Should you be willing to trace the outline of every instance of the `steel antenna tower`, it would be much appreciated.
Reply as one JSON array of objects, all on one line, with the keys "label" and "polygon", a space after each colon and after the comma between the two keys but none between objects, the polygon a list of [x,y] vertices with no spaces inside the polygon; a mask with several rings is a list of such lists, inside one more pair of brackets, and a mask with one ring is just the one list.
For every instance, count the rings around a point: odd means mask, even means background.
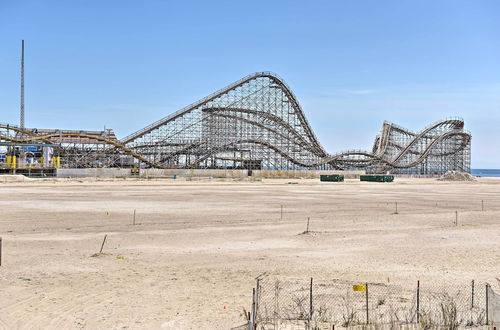
[{"label": "steel antenna tower", "polygon": [[21,90],[20,111],[20,128],[23,129],[25,128],[25,119],[24,98],[24,40],[22,40],[22,49],[21,70]]}]

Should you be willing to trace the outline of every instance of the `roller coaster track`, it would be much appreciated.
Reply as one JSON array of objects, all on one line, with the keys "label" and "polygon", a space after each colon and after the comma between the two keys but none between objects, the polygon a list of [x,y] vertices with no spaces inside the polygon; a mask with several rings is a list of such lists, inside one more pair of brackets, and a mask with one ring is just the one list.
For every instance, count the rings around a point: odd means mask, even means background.
[{"label": "roller coaster track", "polygon": [[[12,130],[13,131],[29,136],[37,136],[36,134],[29,130],[20,128],[20,127],[9,125],[4,124],[0,123],[0,129]],[[43,142],[50,143],[50,141],[46,140],[42,140]]]},{"label": "roller coaster track", "polygon": [[375,141],[372,152],[361,150],[351,150],[329,155],[315,135],[297,99],[286,83],[276,74],[269,72],[258,72],[241,79],[230,85],[151,124],[119,141],[101,136],[77,133],[64,133],[43,135],[13,126],[0,124],[0,129],[20,133],[21,137],[17,136],[0,135],[0,140],[22,143],[41,141],[49,144],[59,140],[63,144],[62,137],[80,138],[102,143],[109,146],[79,160],[78,164],[87,165],[111,155],[122,154],[131,156],[150,167],[159,168],[170,168],[174,163],[183,168],[195,168],[213,166],[216,158],[243,162],[243,152],[257,151],[249,154],[259,160],[267,156],[267,166],[278,163],[283,159],[296,166],[304,168],[362,168],[374,167],[382,170],[412,168],[432,158],[437,162],[444,157],[462,157],[458,161],[470,167],[470,148],[471,134],[463,129],[465,123],[459,118],[447,119],[434,123],[417,133],[392,123],[384,122],[380,135]]},{"label": "roller coaster track", "polygon": [[270,72],[257,72],[241,79],[216,92],[211,94],[204,98],[183,108],[172,114],[157,121],[134,133],[126,137],[120,141],[123,145],[127,144],[164,125],[188,113],[233,90],[257,78],[269,78],[280,87],[289,97],[295,109],[298,109],[297,114],[306,132],[306,134],[312,142],[315,147],[322,151],[323,156],[327,154],[324,148],[319,142],[310,125],[302,109],[295,96],[287,84],[277,74]]},{"label": "roller coaster track", "polygon": [[85,138],[106,143],[115,147],[129,154],[135,158],[153,167],[160,168],[167,168],[162,165],[150,161],[146,158],[127,147],[113,140],[86,134],[60,133],[62,134],[55,134],[36,136],[32,136],[25,138],[14,138],[2,135],[0,135],[0,140],[21,143],[27,143],[35,141],[46,141],[52,138],[68,137],[79,138]]},{"label": "roller coaster track", "polygon": [[[451,131],[436,137],[420,156],[410,163],[404,164],[398,164],[397,162],[384,159],[366,151],[348,151],[335,154],[327,157],[321,161],[316,163],[304,163],[297,160],[283,151],[279,148],[265,141],[249,139],[234,141],[225,145],[221,146],[202,157],[197,160],[191,167],[194,168],[198,167],[201,162],[215,154],[223,151],[230,150],[229,147],[240,144],[252,143],[264,146],[276,152],[297,165],[310,168],[330,163],[334,166],[336,162],[347,162],[352,164],[361,163],[367,163],[376,161],[391,167],[400,168],[409,168],[417,165],[429,154],[434,146],[445,139],[454,136],[462,136],[464,139],[457,151],[465,147],[469,141],[470,135],[461,131]],[[404,149],[396,159],[401,159],[408,151],[408,149]],[[367,158],[365,159],[348,159],[353,156],[362,156]]]},{"label": "roller coaster track", "polygon": [[[264,146],[276,152],[297,165],[310,168],[315,167],[329,163],[333,165],[338,161],[352,163],[364,163],[376,161],[380,162],[388,166],[398,168],[409,168],[414,166],[421,162],[431,151],[436,144],[449,137],[458,135],[463,137],[461,145],[457,151],[467,145],[470,139],[470,134],[461,131],[455,130],[443,134],[436,137],[420,156],[410,163],[404,164],[398,164],[398,161],[409,152],[411,146],[415,140],[407,147],[401,151],[394,161],[387,160],[366,151],[348,151],[330,155],[321,161],[316,163],[304,163],[297,160],[283,151],[279,148],[265,141],[249,139],[235,141],[221,146],[200,158],[193,164],[189,167],[194,168],[201,162],[215,154],[229,149],[229,147],[240,144],[252,143]],[[168,168],[161,164],[152,162],[125,146],[113,140],[84,134],[72,134],[64,133],[39,136],[32,136],[21,139],[0,135],[0,140],[3,140],[20,143],[27,143],[35,141],[47,141],[52,138],[65,137],[87,138],[103,142],[123,151],[151,166],[155,168]],[[182,153],[189,149],[192,149],[203,144],[202,142],[197,142],[167,156],[162,160],[165,160]],[[426,129],[416,136],[421,136],[425,134],[434,127],[440,126],[438,124]],[[347,159],[353,156],[362,156],[367,159]],[[29,131],[22,130],[15,128],[14,130],[29,135]]]},{"label": "roller coaster track", "polygon": [[314,147],[309,143],[311,142],[305,140],[303,136],[298,132],[290,125],[283,120],[278,117],[274,115],[246,109],[239,109],[229,108],[225,109],[215,108],[210,108],[203,110],[211,113],[216,116],[237,120],[251,124],[272,132],[274,134],[287,138],[284,133],[253,120],[242,118],[238,116],[228,114],[224,114],[218,113],[227,111],[236,112],[247,113],[263,117],[282,127],[292,134],[295,139],[297,139],[300,144],[309,150],[314,151]]},{"label": "roller coaster track", "polygon": [[405,149],[403,149],[399,156],[394,159],[394,162],[397,163],[406,153],[409,150],[422,138],[426,135],[432,130],[436,129],[436,128],[449,125],[450,126],[455,127],[459,125],[459,121],[457,120],[446,120],[434,124],[425,129],[415,136],[413,140],[407,145]]}]

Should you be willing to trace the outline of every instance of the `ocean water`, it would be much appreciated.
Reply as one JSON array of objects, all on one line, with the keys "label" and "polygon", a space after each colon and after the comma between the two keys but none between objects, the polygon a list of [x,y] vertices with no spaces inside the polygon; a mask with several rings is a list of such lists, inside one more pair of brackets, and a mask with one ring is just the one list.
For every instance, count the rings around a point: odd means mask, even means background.
[{"label": "ocean water", "polygon": [[500,177],[500,169],[472,169],[471,171],[473,176],[490,177]]}]

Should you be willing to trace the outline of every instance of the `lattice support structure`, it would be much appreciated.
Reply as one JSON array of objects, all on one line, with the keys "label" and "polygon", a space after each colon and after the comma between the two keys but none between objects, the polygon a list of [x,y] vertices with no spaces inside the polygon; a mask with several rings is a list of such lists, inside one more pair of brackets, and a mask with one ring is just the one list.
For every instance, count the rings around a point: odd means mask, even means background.
[{"label": "lattice support structure", "polygon": [[38,140],[61,144],[59,149],[64,167],[111,167],[122,166],[174,168],[278,169],[282,170],[305,169],[363,169],[369,172],[435,175],[451,170],[470,172],[470,133],[464,130],[464,121],[458,118],[440,121],[417,133],[388,122],[383,123],[381,133],[376,139],[372,151],[352,150],[335,154],[328,154],[316,137],[292,91],[280,77],[271,72],[260,72],[248,76],[138,131],[119,141],[102,135],[97,137],[70,131],[71,143],[65,142],[62,136],[50,136],[31,130],[18,130],[15,141],[27,141]]}]

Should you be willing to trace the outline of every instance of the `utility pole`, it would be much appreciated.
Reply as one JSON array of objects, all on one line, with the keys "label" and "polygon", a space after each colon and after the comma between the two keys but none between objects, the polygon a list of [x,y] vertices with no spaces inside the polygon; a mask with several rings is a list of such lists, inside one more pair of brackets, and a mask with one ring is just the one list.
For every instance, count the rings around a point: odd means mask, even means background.
[{"label": "utility pole", "polygon": [[24,98],[24,40],[22,40],[22,49],[21,70],[21,90],[20,111],[20,128],[23,129],[25,128],[25,119]]}]

